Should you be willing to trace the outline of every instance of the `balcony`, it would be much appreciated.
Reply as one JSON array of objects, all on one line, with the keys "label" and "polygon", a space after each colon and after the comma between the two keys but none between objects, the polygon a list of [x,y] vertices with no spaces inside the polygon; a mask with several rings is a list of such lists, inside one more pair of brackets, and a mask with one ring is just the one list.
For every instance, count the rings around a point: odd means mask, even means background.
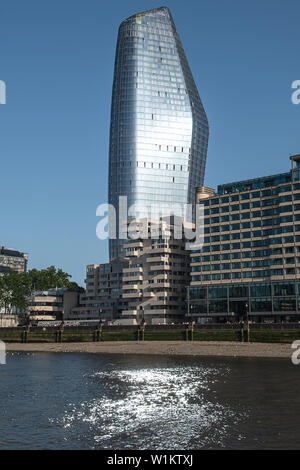
[{"label": "balcony", "polygon": [[136,316],[137,314],[137,310],[135,309],[131,309],[133,310],[124,310],[122,311],[122,315],[129,315]]},{"label": "balcony", "polygon": [[140,287],[136,284],[127,284],[129,285],[123,284],[123,290],[134,290],[134,289],[136,290]]},{"label": "balcony", "polygon": [[163,271],[161,270],[165,271],[169,271],[171,270],[171,266],[168,264],[166,263],[162,265],[151,264],[150,267],[150,271]]},{"label": "balcony", "polygon": [[154,297],[155,295],[155,293],[151,292],[147,291],[149,292],[146,291],[142,293],[143,297]]},{"label": "balcony", "polygon": [[139,248],[143,247],[143,241],[141,240],[128,239],[127,241],[126,239],[125,245],[124,243],[125,248]]},{"label": "balcony", "polygon": [[139,298],[143,295],[142,294],[138,292],[134,293],[127,292],[123,292],[122,294],[122,298],[129,298],[127,299],[134,298]]},{"label": "balcony", "polygon": [[146,258],[146,262],[148,263],[159,262],[167,262],[168,260],[168,258],[164,256],[152,256],[154,257],[150,257]]},{"label": "balcony", "polygon": [[138,272],[143,273],[143,268],[141,267],[129,267],[127,268],[123,268],[123,274],[127,273]]}]

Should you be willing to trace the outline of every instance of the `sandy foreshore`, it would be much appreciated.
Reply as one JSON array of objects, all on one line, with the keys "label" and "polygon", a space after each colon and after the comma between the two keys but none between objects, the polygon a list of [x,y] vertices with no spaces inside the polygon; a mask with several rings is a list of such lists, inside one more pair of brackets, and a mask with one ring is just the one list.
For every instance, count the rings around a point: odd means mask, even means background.
[{"label": "sandy foreshore", "polygon": [[26,344],[18,343],[6,343],[6,347],[7,351],[32,352],[49,352],[72,353],[123,354],[165,355],[174,356],[208,356],[231,357],[281,358],[290,358],[293,351],[290,344],[268,343],[211,342],[152,341],[136,342],[126,341],[114,342],[97,342],[63,343],[30,343]]}]

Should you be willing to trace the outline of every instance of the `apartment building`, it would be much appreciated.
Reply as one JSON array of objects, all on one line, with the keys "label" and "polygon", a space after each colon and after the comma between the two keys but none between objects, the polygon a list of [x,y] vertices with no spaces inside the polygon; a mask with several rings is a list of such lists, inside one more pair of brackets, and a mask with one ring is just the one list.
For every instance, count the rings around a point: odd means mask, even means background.
[{"label": "apartment building", "polygon": [[189,256],[185,246],[184,236],[177,240],[174,235],[174,218],[169,222],[165,217],[158,221],[147,219],[138,219],[130,224],[129,237],[131,237],[130,230],[136,234],[134,239],[129,239],[124,242],[125,254],[129,261],[129,265],[123,269],[122,299],[127,302],[127,306],[122,312],[120,323],[125,324],[139,324],[143,321],[149,324],[164,324],[177,323],[184,320],[186,311],[185,299],[186,287],[189,281]]},{"label": "apartment building", "polygon": [[27,269],[28,258],[28,254],[12,249],[0,245],[0,274],[8,272],[12,270],[16,271],[20,273],[25,272]]},{"label": "apartment building", "polygon": [[120,317],[123,309],[126,305],[126,301],[122,299],[122,270],[128,266],[128,260],[122,258],[113,260],[109,263],[87,265],[86,272],[86,289],[85,293],[80,295],[79,306],[73,308],[68,316],[67,320],[101,320],[104,322],[110,322]]},{"label": "apartment building", "polygon": [[300,322],[300,155],[291,156],[292,167],[290,172],[220,185],[215,193],[211,188],[200,187],[196,192],[196,203],[204,203],[204,243],[202,249],[191,252],[191,280],[187,298],[188,316],[198,321],[237,321],[248,319],[255,322]]},{"label": "apartment building", "polygon": [[44,291],[36,291],[28,300],[28,307],[30,319],[32,321],[64,320],[68,318],[73,308],[78,305],[79,297],[79,292],[71,291],[66,288],[55,288]]}]

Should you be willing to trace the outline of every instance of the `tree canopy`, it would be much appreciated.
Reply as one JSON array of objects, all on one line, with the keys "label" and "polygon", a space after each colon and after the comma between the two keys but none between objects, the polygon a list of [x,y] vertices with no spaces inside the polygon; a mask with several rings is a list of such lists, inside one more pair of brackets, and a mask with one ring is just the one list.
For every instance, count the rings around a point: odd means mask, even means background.
[{"label": "tree canopy", "polygon": [[46,290],[53,288],[66,288],[80,292],[84,292],[84,289],[74,282],[70,281],[71,275],[60,269],[51,266],[41,270],[33,269],[23,273],[19,273],[15,271],[11,271],[0,276],[0,309],[4,309],[5,313],[11,313],[14,306],[19,311],[24,311],[26,307],[26,298],[35,291]]}]

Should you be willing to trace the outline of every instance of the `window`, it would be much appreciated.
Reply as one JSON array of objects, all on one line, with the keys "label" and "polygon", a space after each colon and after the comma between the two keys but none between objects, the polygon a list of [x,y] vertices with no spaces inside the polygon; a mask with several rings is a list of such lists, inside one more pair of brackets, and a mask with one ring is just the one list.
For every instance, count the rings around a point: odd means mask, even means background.
[{"label": "window", "polygon": [[235,262],[233,263],[232,264],[232,269],[240,269],[241,267],[241,263],[239,262]]},{"label": "window", "polygon": [[245,268],[251,268],[251,261],[245,261],[247,262],[242,262],[242,267]]},{"label": "window", "polygon": [[242,232],[241,234],[243,239],[246,238],[251,238],[251,232]]},{"label": "window", "polygon": [[251,248],[251,242],[249,241],[245,242],[242,242],[242,248]]},{"label": "window", "polygon": [[223,271],[224,270],[230,270],[231,269],[230,266],[231,266],[230,263],[223,263],[221,266]]},{"label": "window", "polygon": [[231,279],[231,273],[222,273],[221,276],[222,279]]},{"label": "window", "polygon": [[272,302],[270,297],[266,297],[268,298],[257,298],[251,299],[251,304],[250,302],[251,308],[251,312],[272,312]]},{"label": "window", "polygon": [[250,287],[250,293],[251,297],[260,296],[271,296],[271,285],[268,283],[260,283],[258,284],[252,284]]},{"label": "window", "polygon": [[253,277],[259,278],[260,277],[264,277],[264,271],[253,271]]},{"label": "window", "polygon": [[220,251],[220,245],[216,245],[211,247],[211,251]]},{"label": "window", "polygon": [[240,279],[241,277],[241,272],[233,272],[232,275],[232,279]]},{"label": "window", "polygon": [[252,237],[261,237],[262,233],[261,231],[253,231],[252,233]]},{"label": "window", "polygon": [[230,239],[230,235],[228,234],[224,234],[226,235],[221,235],[220,238],[221,241],[229,241]]},{"label": "window", "polygon": [[223,251],[228,250],[230,250],[230,244],[223,244],[221,247],[221,248]]},{"label": "window", "polygon": [[252,213],[252,217],[255,218],[260,218],[261,216],[261,211],[253,211]]},{"label": "window", "polygon": [[295,295],[295,286],[294,282],[281,282],[279,283],[274,283],[273,286],[273,295],[275,296],[294,295]]},{"label": "window", "polygon": [[211,205],[219,204],[219,198],[213,198],[215,199],[211,199]]},{"label": "window", "polygon": [[277,297],[279,298],[274,298],[273,301],[274,311],[292,311],[296,310],[296,300],[295,298],[281,297]]},{"label": "window", "polygon": [[234,232],[236,233],[231,233],[231,238],[232,240],[236,240],[240,239],[241,234],[239,233],[241,232]]},{"label": "window", "polygon": [[225,286],[210,286],[212,287],[208,287],[208,296],[210,299],[219,298],[226,298],[227,296],[227,287]]},{"label": "window", "polygon": [[231,246],[232,251],[233,250],[238,249],[240,249],[241,244],[239,243],[232,243]]},{"label": "window", "polygon": [[252,278],[252,271],[244,271],[243,274],[243,278]]},{"label": "window", "polygon": [[211,270],[214,271],[219,271],[220,269],[220,264],[212,264],[211,266]]}]

